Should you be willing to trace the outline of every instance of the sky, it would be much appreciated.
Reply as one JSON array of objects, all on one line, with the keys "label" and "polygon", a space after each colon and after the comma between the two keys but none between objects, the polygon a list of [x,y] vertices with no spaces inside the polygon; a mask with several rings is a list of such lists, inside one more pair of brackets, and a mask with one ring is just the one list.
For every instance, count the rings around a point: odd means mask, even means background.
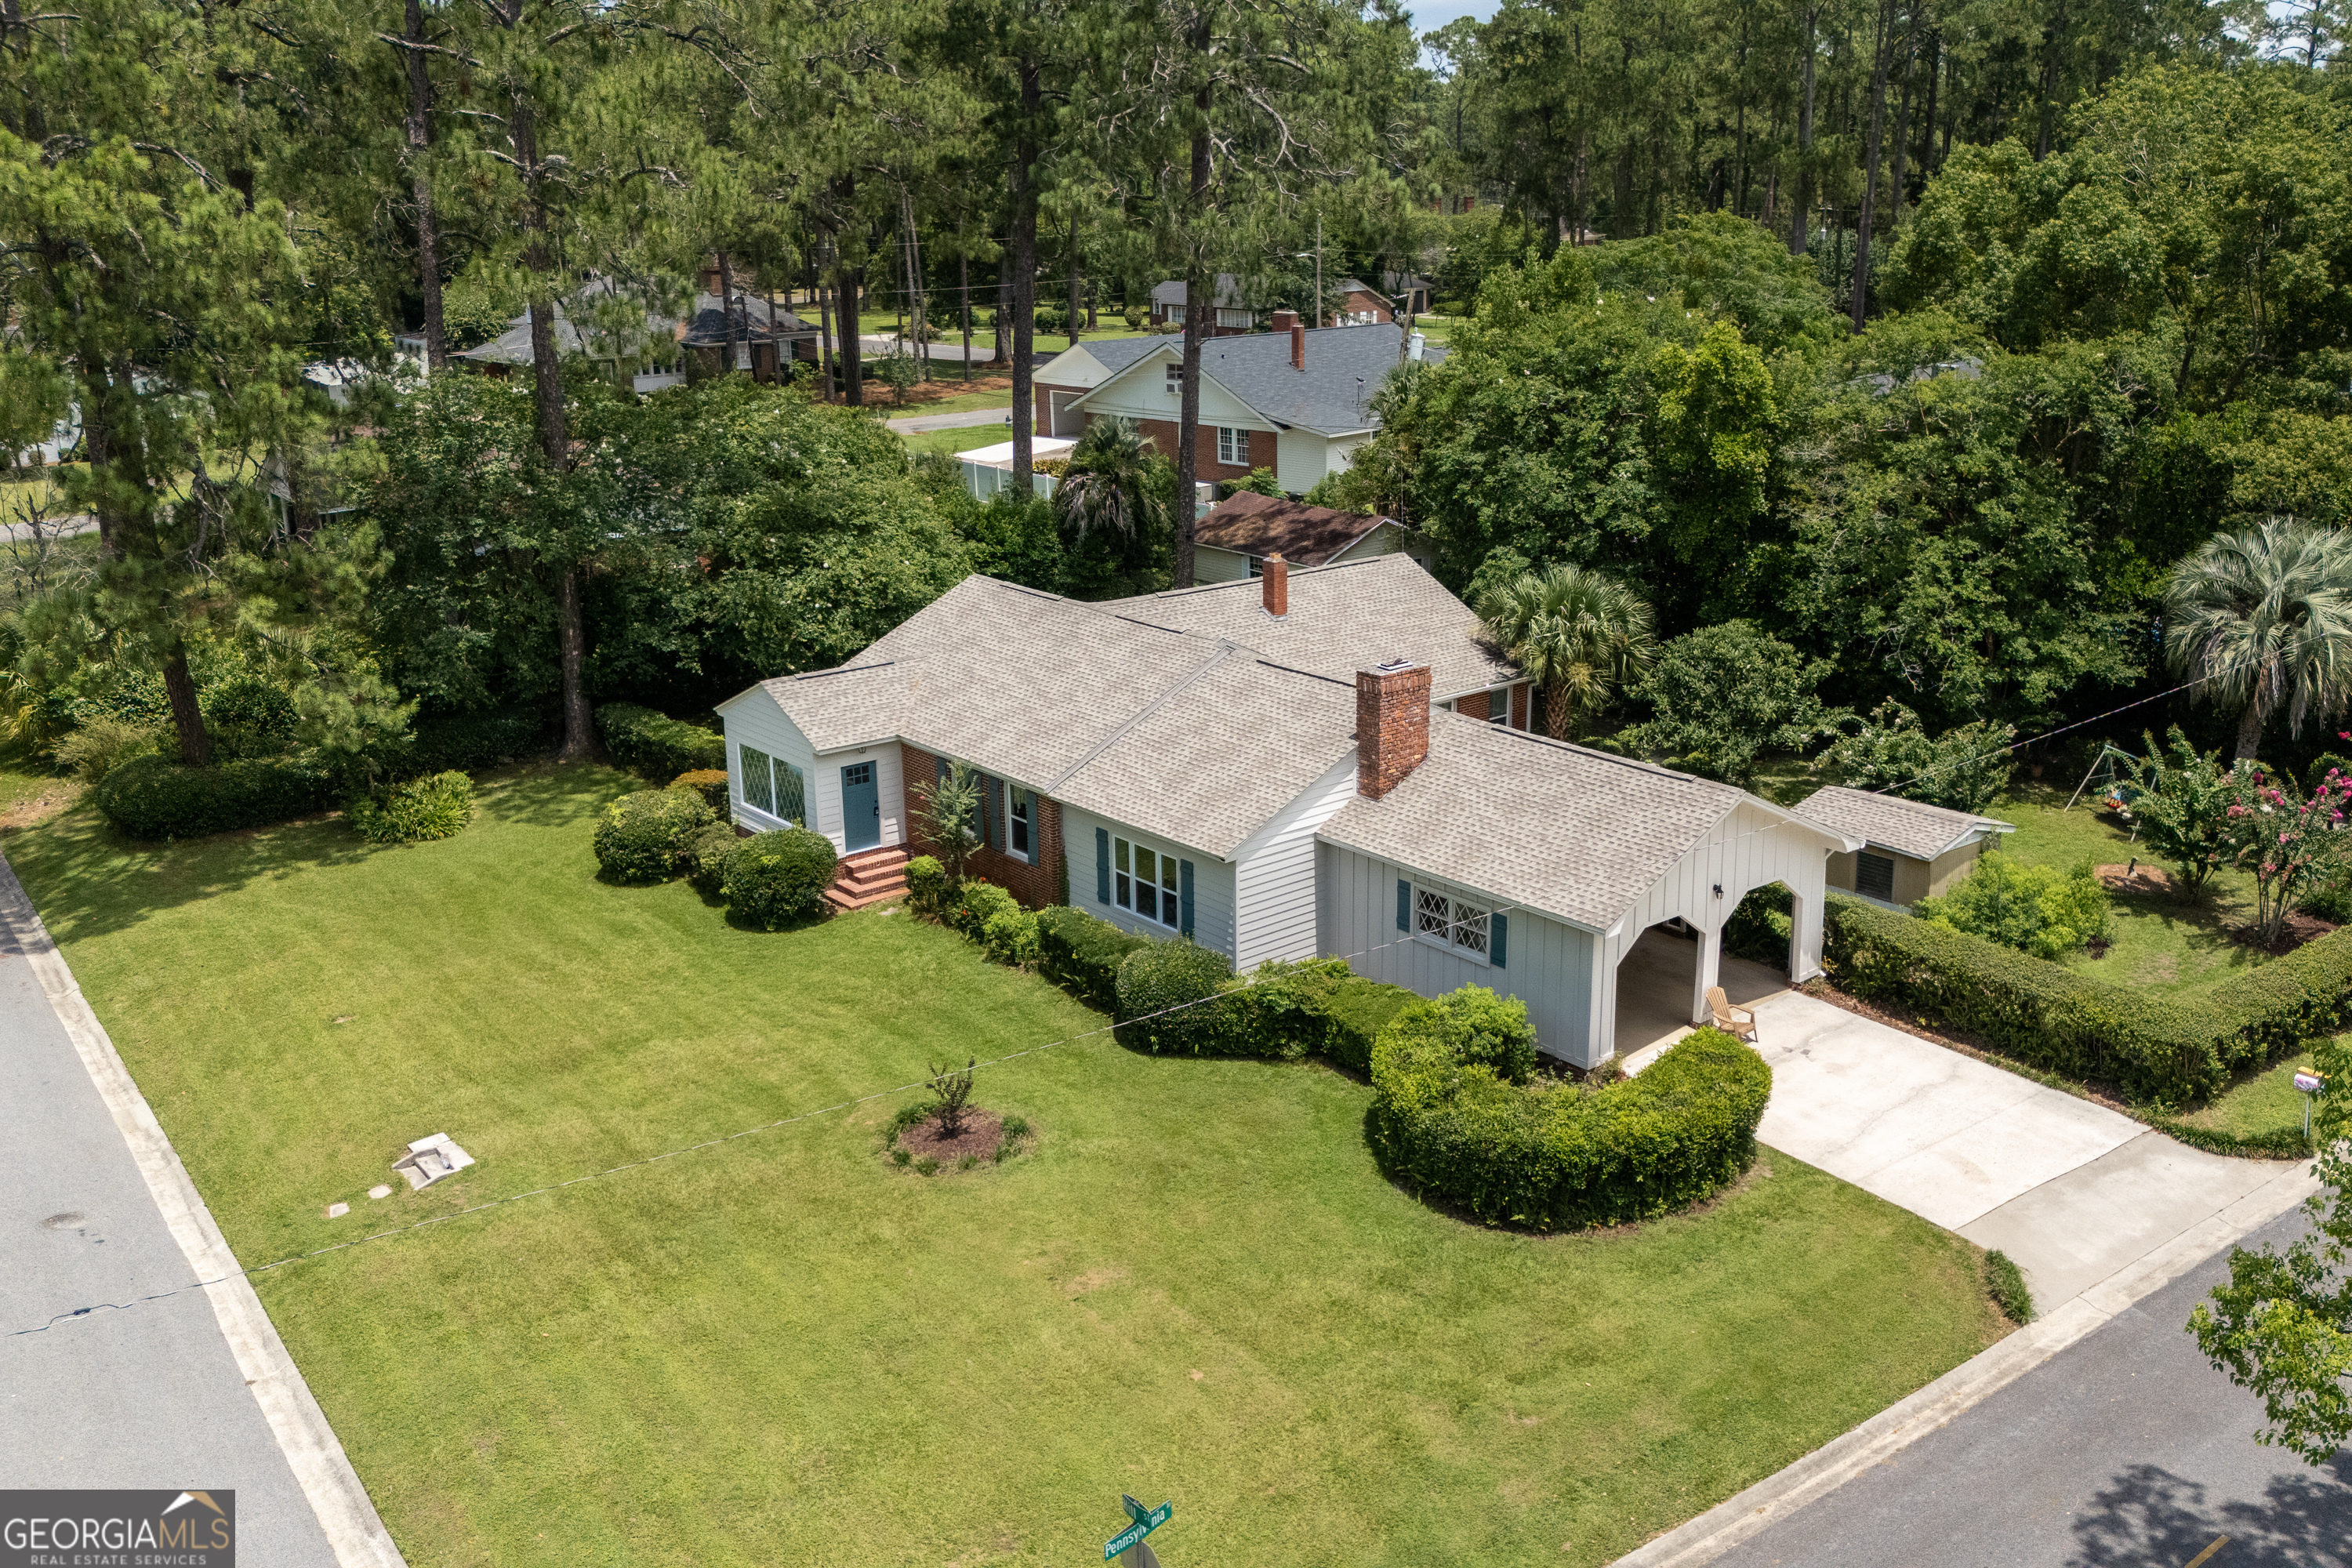
[{"label": "sky", "polygon": [[1483,22],[1490,18],[1499,7],[1499,0],[1426,0],[1425,4],[1414,4],[1408,6],[1416,34],[1425,34],[1465,16],[1473,16]]}]

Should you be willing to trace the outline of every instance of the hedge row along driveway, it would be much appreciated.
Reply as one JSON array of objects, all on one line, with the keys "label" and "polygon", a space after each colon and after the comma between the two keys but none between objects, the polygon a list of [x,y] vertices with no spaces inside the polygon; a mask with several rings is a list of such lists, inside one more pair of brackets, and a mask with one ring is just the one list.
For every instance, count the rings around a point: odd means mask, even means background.
[{"label": "hedge row along driveway", "polygon": [[[1322,1067],[1154,1057],[1098,1036],[981,1072],[976,1100],[1034,1125],[1034,1150],[1004,1165],[929,1182],[888,1165],[881,1141],[894,1099],[269,1273],[257,1289],[411,1563],[1003,1563],[1095,1561],[1122,1492],[1180,1500],[1161,1554],[1246,1563],[1367,1562],[1601,1563],[1811,1448],[1965,1359],[2000,1333],[1966,1242],[1775,1152],[1707,1210],[1613,1237],[1538,1237],[1464,1224],[1383,1179],[1364,1140],[1370,1087]],[[1103,1016],[938,926],[872,910],[772,935],[723,923],[683,881],[637,889],[598,881],[588,825],[633,780],[572,766],[486,778],[474,823],[448,840],[380,851],[331,823],[152,850],[127,848],[82,808],[5,847],[241,1258],[261,1261],[919,1079],[926,1062],[990,1057],[1103,1026]],[[403,1142],[442,1131],[481,1163],[423,1193],[368,1201]]]}]

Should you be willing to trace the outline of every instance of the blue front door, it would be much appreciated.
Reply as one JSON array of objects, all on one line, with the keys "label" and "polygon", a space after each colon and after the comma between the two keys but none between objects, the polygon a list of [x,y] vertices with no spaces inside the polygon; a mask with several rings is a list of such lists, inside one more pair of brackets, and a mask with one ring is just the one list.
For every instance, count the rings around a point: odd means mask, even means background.
[{"label": "blue front door", "polygon": [[874,847],[880,842],[879,805],[874,763],[868,762],[844,766],[841,772],[845,849],[855,850]]}]

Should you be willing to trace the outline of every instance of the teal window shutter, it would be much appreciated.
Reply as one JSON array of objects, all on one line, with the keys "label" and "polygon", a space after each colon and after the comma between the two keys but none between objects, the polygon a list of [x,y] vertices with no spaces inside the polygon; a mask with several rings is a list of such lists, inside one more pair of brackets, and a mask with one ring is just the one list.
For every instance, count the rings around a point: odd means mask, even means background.
[{"label": "teal window shutter", "polygon": [[1499,969],[1506,967],[1508,923],[1507,914],[1496,913],[1490,917],[1490,942],[1489,961],[1492,967]]},{"label": "teal window shutter", "polygon": [[1194,866],[1189,859],[1180,859],[1180,931],[1185,938],[1192,937],[1194,930]]},{"label": "teal window shutter", "polygon": [[1097,857],[1097,892],[1098,903],[1108,906],[1111,901],[1111,857],[1109,837],[1107,827],[1097,826],[1095,831]]},{"label": "teal window shutter", "polygon": [[1397,881],[1396,910],[1396,929],[1402,931],[1410,930],[1411,891],[1410,883],[1403,879]]}]

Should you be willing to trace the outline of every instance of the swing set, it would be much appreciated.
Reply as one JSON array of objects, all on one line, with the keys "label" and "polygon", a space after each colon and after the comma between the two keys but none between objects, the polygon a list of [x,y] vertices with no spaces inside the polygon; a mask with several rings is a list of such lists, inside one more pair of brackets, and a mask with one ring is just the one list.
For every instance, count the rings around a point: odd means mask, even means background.
[{"label": "swing set", "polygon": [[2145,793],[2137,779],[2142,760],[2108,742],[2103,747],[2064,809],[2069,811],[2096,782],[2098,792],[2095,797],[2104,807],[2128,815],[2130,806]]}]

